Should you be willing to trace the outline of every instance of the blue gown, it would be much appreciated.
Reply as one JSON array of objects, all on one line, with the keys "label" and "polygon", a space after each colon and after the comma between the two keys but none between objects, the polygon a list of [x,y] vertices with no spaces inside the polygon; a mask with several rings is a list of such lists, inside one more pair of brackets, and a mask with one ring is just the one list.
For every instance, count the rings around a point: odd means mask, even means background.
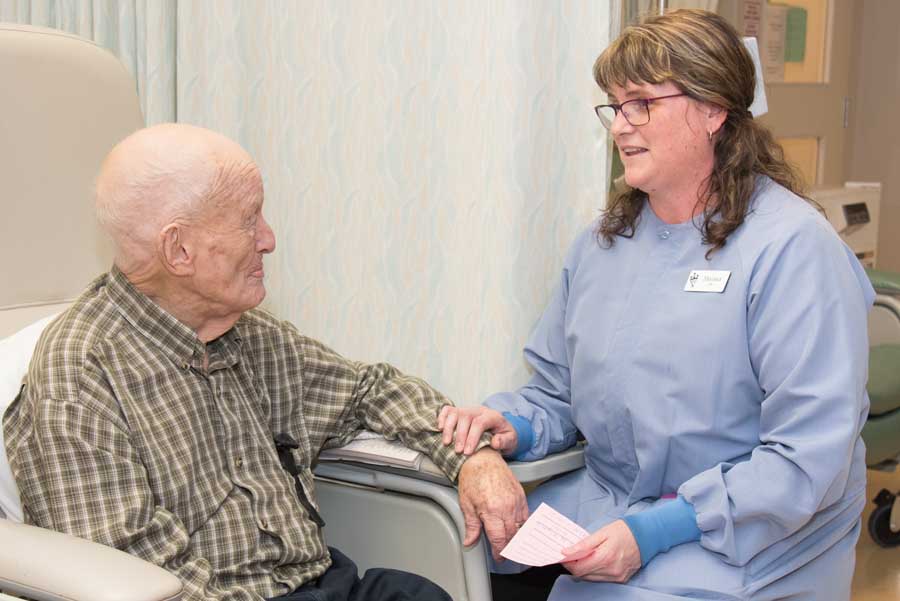
[{"label": "blue gown", "polygon": [[[591,532],[629,513],[643,510],[674,492],[693,504],[702,538],[657,555],[625,584],[583,582],[566,575],[557,581],[550,600],[780,599],[848,600],[865,493],[865,449],[859,434],[867,416],[867,314],[875,294],[857,259],[814,208],[770,180],[760,176],[745,223],[707,261],[698,228],[692,223],[664,224],[646,204],[633,238],[621,238],[609,249],[597,245],[593,226],[576,240],[567,257],[560,284],[524,351],[534,376],[520,391],[492,395],[484,404],[528,419],[535,433],[534,444],[523,459],[536,459],[571,446],[580,430],[587,442],[585,468],[545,484],[528,496],[531,511],[545,501]],[[730,278],[723,292],[685,292],[690,271],[730,270]],[[499,570],[515,571],[507,562]]]}]

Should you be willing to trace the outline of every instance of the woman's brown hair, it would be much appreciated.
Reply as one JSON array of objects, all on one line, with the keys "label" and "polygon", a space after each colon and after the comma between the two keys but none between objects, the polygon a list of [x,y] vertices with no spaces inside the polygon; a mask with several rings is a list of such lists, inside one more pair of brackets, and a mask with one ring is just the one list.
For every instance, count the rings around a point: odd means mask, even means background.
[{"label": "woman's brown hair", "polygon": [[[596,60],[593,70],[594,78],[602,90],[609,90],[613,86],[625,87],[628,82],[639,84],[659,84],[670,81],[692,98],[722,107],[727,111],[726,120],[715,136],[713,171],[697,199],[704,207],[701,228],[704,243],[711,246],[706,256],[725,245],[727,237],[743,223],[758,175],[764,175],[804,198],[802,179],[784,157],[783,150],[767,129],[754,120],[749,111],[754,95],[756,77],[752,58],[735,29],[718,15],[700,10],[678,10],[664,15],[651,17],[641,24],[628,27]],[[611,197],[596,233],[599,240],[607,246],[614,244],[616,236],[632,237],[647,195],[641,190],[631,189]]]}]

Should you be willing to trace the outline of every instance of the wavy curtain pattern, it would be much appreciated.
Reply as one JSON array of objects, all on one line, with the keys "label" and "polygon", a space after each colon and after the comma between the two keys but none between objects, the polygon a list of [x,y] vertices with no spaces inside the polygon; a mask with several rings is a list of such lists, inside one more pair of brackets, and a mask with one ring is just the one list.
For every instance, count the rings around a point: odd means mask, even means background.
[{"label": "wavy curtain pattern", "polygon": [[559,279],[566,248],[603,205],[608,185],[607,137],[591,108],[602,99],[590,75],[593,61],[610,39],[612,0],[366,0],[309,0],[300,2],[221,0],[214,2],[178,1],[174,23],[166,34],[175,31],[177,120],[217,129],[241,142],[260,164],[266,184],[266,213],[277,235],[278,248],[267,261],[268,308],[348,357],[364,361],[388,360],[407,372],[426,378],[461,404],[476,404],[493,391],[518,386],[529,376],[520,351]]},{"label": "wavy curtain pattern", "polygon": [[34,25],[62,30],[92,40],[116,54],[135,78],[145,121],[149,124],[176,121],[176,63],[175,52],[177,0],[0,0],[0,21]]}]

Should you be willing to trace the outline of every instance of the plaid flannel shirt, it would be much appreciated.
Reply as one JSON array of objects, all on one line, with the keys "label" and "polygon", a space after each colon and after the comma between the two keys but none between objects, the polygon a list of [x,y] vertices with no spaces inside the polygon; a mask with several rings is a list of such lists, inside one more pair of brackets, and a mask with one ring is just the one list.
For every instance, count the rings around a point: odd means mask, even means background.
[{"label": "plaid flannel shirt", "polygon": [[387,364],[366,365],[349,361],[261,310],[248,311],[225,335],[204,345],[190,329],[137,291],[116,268],[96,281],[42,336],[20,394],[3,418],[7,449],[28,522],[106,544],[167,568],[184,581],[184,600],[257,600],[284,594],[320,576],[331,564],[322,532],[299,503],[293,478],[282,469],[272,441],[274,433],[290,433],[300,444],[294,455],[307,496],[315,503],[312,464],[322,448],[345,443],[361,427],[383,433],[427,454],[454,480],[464,459],[442,444],[436,428],[436,415],[447,400],[421,380],[403,375]]}]

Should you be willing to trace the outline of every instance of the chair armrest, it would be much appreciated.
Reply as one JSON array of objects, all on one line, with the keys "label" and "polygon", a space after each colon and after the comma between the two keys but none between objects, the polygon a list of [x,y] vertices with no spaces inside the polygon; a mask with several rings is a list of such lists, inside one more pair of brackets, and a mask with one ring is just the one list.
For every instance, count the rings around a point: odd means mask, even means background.
[{"label": "chair armrest", "polygon": [[900,274],[893,272],[871,269],[866,269],[866,272],[877,293],[895,296],[900,295]]},{"label": "chair armrest", "polygon": [[164,569],[119,550],[76,537],[28,525],[0,519],[0,590],[8,593],[26,596],[37,601],[175,601],[181,597],[182,584],[178,578]]},{"label": "chair armrest", "polygon": [[[480,543],[466,548],[460,547],[466,530],[464,517],[460,508],[456,487],[430,460],[424,458],[418,471],[393,467],[348,461],[320,461],[314,471],[317,480],[352,488],[358,488],[379,493],[394,493],[409,498],[421,497],[424,503],[437,505],[456,530],[455,543],[459,548],[466,581],[463,589],[468,591],[468,600],[490,599],[490,583],[486,568],[490,551],[483,537]],[[579,468],[584,465],[583,450],[580,446],[535,462],[511,462],[510,467],[514,475],[524,483],[532,482]],[[336,527],[338,540],[343,535],[348,548],[359,541],[358,530],[347,531],[346,521],[342,518]],[[360,544],[360,556],[370,555],[379,559],[374,565],[382,565],[386,551],[376,544],[377,553],[373,555],[372,544]],[[375,514],[370,504],[360,514]],[[353,498],[362,493],[347,491],[346,498]],[[326,537],[330,530],[326,525]],[[342,505],[335,502],[332,507]]]},{"label": "chair armrest", "polygon": [[[314,470],[317,476],[343,481],[352,473],[348,481],[359,485],[382,489],[382,483],[378,482],[377,473],[388,473],[419,480],[423,480],[449,487],[455,486],[428,457],[424,457],[418,470],[346,460],[336,461],[320,461]],[[585,465],[583,445],[579,445],[533,462],[512,462],[508,464],[514,476],[522,483],[531,483],[581,468]]]},{"label": "chair armrest", "polygon": [[521,483],[531,483],[541,481],[551,477],[579,469],[585,465],[583,445],[580,444],[567,450],[547,456],[539,460],[530,462],[510,462],[509,466],[512,472]]}]

